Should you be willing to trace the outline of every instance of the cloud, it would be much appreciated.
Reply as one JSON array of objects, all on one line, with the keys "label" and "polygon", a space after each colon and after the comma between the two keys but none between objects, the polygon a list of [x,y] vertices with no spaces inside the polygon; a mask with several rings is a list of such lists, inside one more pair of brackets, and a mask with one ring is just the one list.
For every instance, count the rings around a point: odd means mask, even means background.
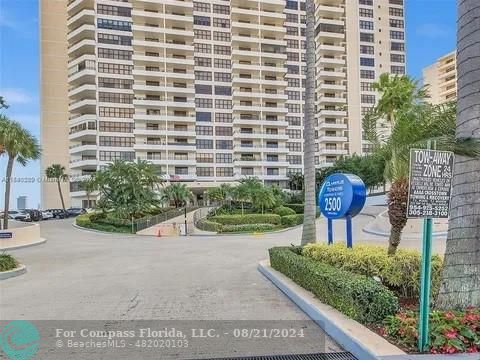
[{"label": "cloud", "polygon": [[11,105],[12,104],[29,104],[33,102],[34,98],[23,89],[19,88],[3,88],[5,89],[0,89],[0,95],[6,100],[7,104]]},{"label": "cloud", "polygon": [[426,24],[419,25],[416,29],[416,34],[425,37],[433,39],[436,39],[445,37],[450,36],[456,32],[447,26],[433,23],[424,23]]}]

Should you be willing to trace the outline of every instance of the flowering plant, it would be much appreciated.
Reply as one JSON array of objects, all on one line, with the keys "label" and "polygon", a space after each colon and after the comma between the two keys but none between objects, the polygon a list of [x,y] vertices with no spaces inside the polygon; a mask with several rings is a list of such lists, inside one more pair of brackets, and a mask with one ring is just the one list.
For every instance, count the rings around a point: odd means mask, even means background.
[{"label": "flowering plant", "polygon": [[[465,311],[432,311],[430,315],[429,332],[429,340],[430,352],[435,354],[440,353],[450,354],[460,352],[480,352],[480,308],[469,308]],[[387,317],[381,330],[382,334],[390,337],[405,347],[414,349],[417,345],[418,337],[418,313],[410,310],[405,310],[393,316]]]}]

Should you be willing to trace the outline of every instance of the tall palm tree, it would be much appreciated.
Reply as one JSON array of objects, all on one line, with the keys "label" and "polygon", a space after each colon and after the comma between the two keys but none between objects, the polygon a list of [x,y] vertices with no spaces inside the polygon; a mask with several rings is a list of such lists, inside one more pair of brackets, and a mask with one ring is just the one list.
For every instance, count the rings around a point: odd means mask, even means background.
[{"label": "tall palm tree", "polygon": [[315,7],[314,0],[306,0],[306,77],[305,100],[304,135],[305,140],[304,145],[304,201],[305,205],[304,210],[304,218],[301,243],[303,245],[316,241],[316,205],[315,166],[315,116],[315,68],[316,64],[315,53],[315,17],[314,19]]},{"label": "tall palm tree", "polygon": [[97,190],[98,188],[97,180],[95,174],[90,176],[81,182],[82,186],[86,193],[87,199],[87,207],[91,208],[90,203],[90,196],[93,192]]},{"label": "tall palm tree", "polygon": [[193,194],[189,188],[185,184],[181,183],[173,183],[163,188],[161,195],[162,201],[173,202],[176,208],[183,206],[186,206],[187,202],[193,198]]},{"label": "tall palm tree", "polygon": [[4,213],[4,229],[8,229],[8,215],[11,186],[11,178],[15,161],[16,161],[25,167],[29,160],[37,160],[40,156],[40,148],[37,139],[27,130],[22,127],[20,123],[9,119],[5,115],[0,115],[0,142],[3,146],[3,151],[8,157],[6,175]]},{"label": "tall palm tree", "polygon": [[52,179],[56,181],[59,194],[63,210],[65,210],[65,204],[63,195],[61,187],[61,182],[67,181],[68,180],[68,176],[65,172],[65,167],[60,164],[52,164],[52,165],[48,167],[45,171],[45,172],[47,179]]},{"label": "tall palm tree", "polygon": [[[480,160],[456,155],[454,172],[449,227],[441,286],[437,302],[437,306],[441,308],[465,308],[470,305],[480,307],[480,187]],[[457,64],[458,82],[458,102],[456,135],[459,139],[472,136],[476,139],[480,139],[479,125],[480,121],[480,99],[478,92],[480,81],[478,74],[480,66],[480,48],[477,43],[480,35],[480,24],[478,20],[478,0],[465,0],[458,2]]]},{"label": "tall palm tree", "polygon": [[241,204],[242,216],[244,213],[244,206],[246,201],[251,201],[251,192],[248,185],[249,184],[241,183],[233,189],[233,194],[232,192],[233,197],[235,200],[240,202]]},{"label": "tall palm tree", "polygon": [[[472,138],[455,138],[456,118],[456,108],[454,103],[436,106],[424,103],[419,103],[397,113],[392,133],[386,142],[380,142],[371,123],[364,127],[366,138],[374,144],[374,151],[386,161],[384,177],[393,184],[388,197],[388,208],[391,231],[388,250],[389,254],[394,254],[401,240],[401,233],[407,222],[408,174],[409,166],[409,153],[411,148],[426,148],[428,143],[435,141],[437,150],[444,150],[453,151],[457,154],[473,157],[480,157],[480,142]],[[365,123],[373,120],[367,117]]]},{"label": "tall palm tree", "polygon": [[265,209],[267,209],[272,208],[275,204],[276,200],[271,188],[267,187],[261,187],[256,190],[255,191],[252,201],[255,207],[261,209],[262,214],[264,214]]}]

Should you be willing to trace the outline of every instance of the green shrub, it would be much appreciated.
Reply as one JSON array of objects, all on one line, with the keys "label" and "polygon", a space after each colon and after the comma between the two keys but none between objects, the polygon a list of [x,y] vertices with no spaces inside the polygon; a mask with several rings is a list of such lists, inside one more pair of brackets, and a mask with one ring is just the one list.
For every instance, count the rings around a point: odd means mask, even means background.
[{"label": "green shrub", "polygon": [[298,225],[303,223],[303,214],[293,214],[295,215],[290,215],[282,216],[281,220],[282,224],[282,225],[287,226],[289,227]]},{"label": "green shrub", "polygon": [[99,213],[92,213],[88,214],[83,214],[76,217],[76,225],[86,228],[101,231],[108,232],[127,233],[131,233],[131,224],[122,224],[123,220],[114,220],[110,217],[105,214]]},{"label": "green shrub", "polygon": [[201,230],[215,232],[221,232],[222,230],[222,224],[209,220],[206,218],[199,220],[196,225],[197,228]]},{"label": "green shrub", "polygon": [[[323,263],[342,269],[371,277],[378,276],[386,286],[393,290],[401,297],[418,297],[420,285],[421,253],[415,250],[398,249],[394,256],[388,256],[385,246],[364,245],[366,244],[355,245],[353,249],[348,249],[344,244],[338,244],[330,245],[317,243],[306,245],[303,250],[303,255]],[[432,258],[432,297],[438,293],[442,266],[442,258],[435,254]]]},{"label": "green shrub", "polygon": [[285,204],[284,206],[289,208],[295,211],[295,213],[299,214],[303,214],[304,212],[304,204]]},{"label": "green shrub", "polygon": [[12,256],[9,254],[3,253],[1,254],[0,255],[0,272],[8,271],[16,268],[19,264],[17,260]]},{"label": "green shrub", "polygon": [[240,232],[259,232],[270,231],[275,229],[275,225],[269,224],[244,224],[242,225],[223,225],[221,228],[221,232],[225,233]]},{"label": "green shrub", "polygon": [[294,215],[297,213],[292,209],[288,207],[284,206],[279,206],[273,210],[273,214],[274,213],[281,216]]},{"label": "green shrub", "polygon": [[256,224],[270,224],[277,225],[281,224],[281,217],[276,214],[246,214],[244,215],[219,215],[209,218],[209,220],[219,223],[223,225],[233,225]]},{"label": "green shrub", "polygon": [[381,284],[365,276],[352,273],[311,259],[297,254],[287,247],[276,247],[269,250],[271,266],[285,275],[304,288],[310,291],[323,302],[335,308],[353,319],[365,324],[376,323],[381,323],[387,316],[395,314],[398,308],[398,299],[393,293]]}]

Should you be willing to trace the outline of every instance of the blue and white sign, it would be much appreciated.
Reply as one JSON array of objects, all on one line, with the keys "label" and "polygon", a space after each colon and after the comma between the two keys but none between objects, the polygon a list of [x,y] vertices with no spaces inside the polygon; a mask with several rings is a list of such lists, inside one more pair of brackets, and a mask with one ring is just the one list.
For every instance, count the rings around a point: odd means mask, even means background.
[{"label": "blue and white sign", "polygon": [[13,238],[13,233],[11,232],[0,232],[0,239],[8,239]]},{"label": "blue and white sign", "polygon": [[366,187],[362,180],[357,175],[349,174],[336,173],[327,177],[321,188],[318,198],[319,207],[321,212],[328,220],[328,243],[333,244],[333,219],[346,219],[346,228],[347,246],[352,248],[352,217],[356,216],[362,209],[366,200]]}]

